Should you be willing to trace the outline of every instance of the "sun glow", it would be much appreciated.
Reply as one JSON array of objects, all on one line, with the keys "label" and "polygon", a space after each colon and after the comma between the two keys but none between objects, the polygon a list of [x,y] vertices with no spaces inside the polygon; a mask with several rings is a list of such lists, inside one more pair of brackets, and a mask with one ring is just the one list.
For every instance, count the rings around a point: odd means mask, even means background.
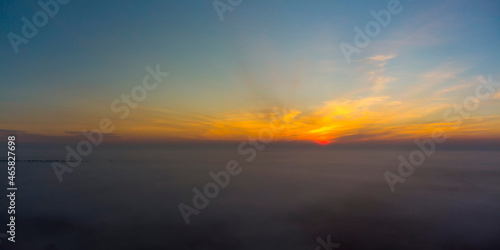
[{"label": "sun glow", "polygon": [[333,143],[333,141],[328,139],[328,138],[325,137],[321,137],[313,141],[315,142],[315,143],[320,145],[325,146],[329,144]]},{"label": "sun glow", "polygon": [[387,96],[369,96],[371,97],[349,99],[345,98],[326,101],[315,107],[302,110],[298,108],[274,107],[258,110],[235,111],[228,113],[215,114],[210,116],[192,115],[159,110],[144,110],[117,130],[117,134],[133,134],[142,139],[147,138],[154,140],[170,139],[189,140],[242,140],[246,138],[258,136],[262,129],[272,129],[274,140],[289,141],[309,141],[323,146],[334,143],[373,141],[408,140],[432,135],[433,130],[438,128],[451,136],[465,136],[469,134],[480,135],[485,134],[489,131],[481,127],[487,124],[496,124],[500,117],[478,118],[470,117],[465,119],[460,129],[453,129],[455,121],[443,121],[442,113],[451,107],[440,103],[422,103],[417,100],[404,100]]}]

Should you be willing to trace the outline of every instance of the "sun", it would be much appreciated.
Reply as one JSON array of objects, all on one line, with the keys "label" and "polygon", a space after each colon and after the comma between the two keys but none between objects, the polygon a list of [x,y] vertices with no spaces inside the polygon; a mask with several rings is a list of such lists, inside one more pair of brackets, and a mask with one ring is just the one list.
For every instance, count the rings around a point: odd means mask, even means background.
[{"label": "sun", "polygon": [[325,146],[331,143],[333,143],[333,141],[332,140],[325,137],[321,137],[313,141],[316,143],[320,145]]}]

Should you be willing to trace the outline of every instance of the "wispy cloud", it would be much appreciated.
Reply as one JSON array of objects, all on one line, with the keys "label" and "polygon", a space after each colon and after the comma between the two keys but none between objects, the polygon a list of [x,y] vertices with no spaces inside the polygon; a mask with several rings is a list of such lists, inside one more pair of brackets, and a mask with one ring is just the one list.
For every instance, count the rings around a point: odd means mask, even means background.
[{"label": "wispy cloud", "polygon": [[385,89],[387,84],[398,80],[398,78],[390,76],[387,76],[386,69],[387,62],[397,56],[397,54],[391,54],[383,55],[385,54],[381,54],[370,57],[365,59],[369,66],[373,64],[375,68],[371,67],[373,69],[369,72],[369,76],[368,80],[372,83],[371,90],[375,92],[379,92]]},{"label": "wispy cloud", "polygon": [[370,57],[369,57],[366,59],[368,62],[377,64],[380,67],[385,67],[385,66],[389,60],[394,58],[398,55],[396,54],[391,54],[385,55],[379,54],[381,55],[377,55]]},{"label": "wispy cloud", "polygon": [[441,90],[435,93],[439,94],[444,94],[446,93],[458,91],[464,89],[468,87],[474,86],[474,84],[470,83],[466,84],[462,84],[454,86],[444,89]]},{"label": "wispy cloud", "polygon": [[370,79],[374,82],[372,83],[374,83],[371,89],[376,92],[378,92],[384,89],[385,89],[387,84],[393,82],[397,80],[398,79],[394,77],[376,76]]}]

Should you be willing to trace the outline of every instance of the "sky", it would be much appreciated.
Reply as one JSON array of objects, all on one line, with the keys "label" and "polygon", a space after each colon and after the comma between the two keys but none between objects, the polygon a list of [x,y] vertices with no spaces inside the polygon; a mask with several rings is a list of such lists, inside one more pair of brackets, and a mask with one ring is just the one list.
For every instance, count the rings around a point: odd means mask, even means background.
[{"label": "sky", "polygon": [[[435,128],[443,129],[450,137],[470,139],[500,138],[500,87],[480,90],[489,97],[468,103],[476,108],[461,114],[453,108],[474,97],[482,79],[500,82],[500,31],[500,1],[399,1],[399,13],[391,15],[391,19],[370,42],[347,60],[340,45],[344,43],[355,46],[355,26],[364,31],[367,24],[375,20],[370,11],[387,11],[390,1],[332,0],[305,1],[293,0],[243,0],[236,6],[220,1],[233,10],[224,12],[222,21],[213,1],[71,1],[59,7],[48,20],[28,42],[13,47],[9,34],[23,35],[23,16],[30,20],[43,8],[35,1],[20,0],[0,2],[0,70],[0,133],[22,135],[25,140],[49,142],[70,138],[86,130],[98,129],[101,120],[109,117],[116,129],[106,135],[109,141],[120,141],[239,140],[255,135],[278,120],[280,129],[275,131],[276,137],[284,141],[308,141],[321,143],[410,140],[430,136]],[[162,81],[122,119],[123,113],[111,108],[113,102],[142,83],[144,77],[149,74],[147,67],[169,73]]]}]

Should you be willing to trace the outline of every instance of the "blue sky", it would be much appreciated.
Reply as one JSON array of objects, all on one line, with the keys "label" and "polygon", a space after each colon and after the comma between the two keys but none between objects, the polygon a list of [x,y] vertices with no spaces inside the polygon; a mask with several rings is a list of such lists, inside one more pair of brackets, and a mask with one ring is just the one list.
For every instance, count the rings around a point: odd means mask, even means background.
[{"label": "blue sky", "polygon": [[[39,133],[59,134],[63,131],[89,126],[103,116],[111,115],[109,103],[138,84],[144,75],[146,66],[158,64],[170,73],[167,84],[162,86],[141,105],[144,122],[148,122],[148,110],[161,110],[181,116],[194,115],[222,117],[239,112],[263,112],[276,106],[286,106],[305,113],[333,100],[390,96],[390,102],[411,101],[413,107],[420,103],[449,104],[467,95],[467,84],[472,84],[476,76],[492,74],[498,77],[500,32],[499,3],[494,1],[401,1],[402,13],[392,16],[392,20],[359,55],[353,54],[351,63],[347,63],[339,47],[342,42],[353,44],[355,26],[362,28],[373,19],[369,12],[387,9],[388,1],[282,1],[245,1],[224,15],[224,21],[220,20],[211,1],[73,1],[61,6],[58,12],[28,43],[19,46],[19,53],[15,53],[7,37],[8,32],[21,34],[23,16],[30,19],[40,8],[36,1],[4,1],[1,6],[0,74],[0,104],[4,129],[17,129]],[[486,115],[499,115],[494,103],[477,112]],[[422,120],[439,119],[431,114]],[[44,129],[34,127],[26,122],[39,124]],[[448,94],[443,97],[434,95],[441,91]],[[461,91],[445,91],[453,88]]]}]

